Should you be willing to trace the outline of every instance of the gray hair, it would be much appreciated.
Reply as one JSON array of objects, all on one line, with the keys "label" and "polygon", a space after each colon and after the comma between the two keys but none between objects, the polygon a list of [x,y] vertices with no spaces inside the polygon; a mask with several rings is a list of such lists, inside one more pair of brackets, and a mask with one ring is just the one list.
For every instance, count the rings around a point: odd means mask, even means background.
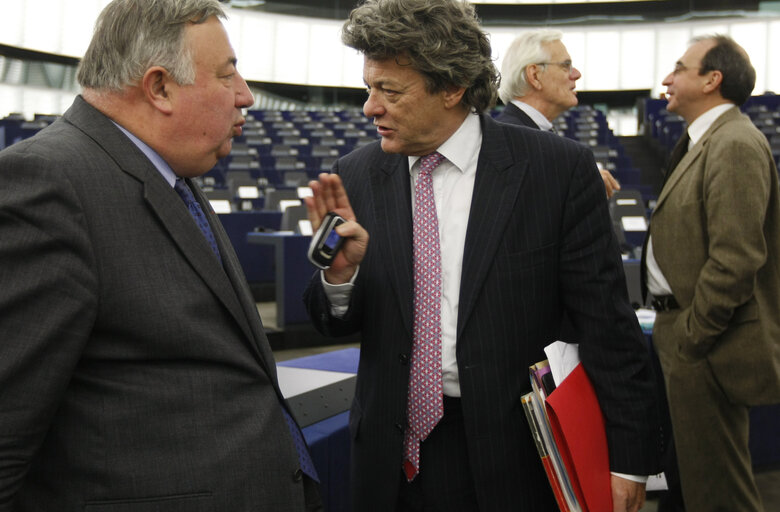
[{"label": "gray hair", "polygon": [[473,6],[463,0],[367,0],[351,12],[342,29],[342,40],[344,44],[359,51],[372,61],[401,57],[408,60],[413,68],[424,76],[428,93],[438,92],[451,85],[466,88],[461,104],[480,113],[495,105],[498,74],[492,60],[490,44],[486,34],[482,31]]},{"label": "gray hair", "polygon": [[498,94],[504,104],[509,104],[513,98],[525,96],[529,88],[526,76],[526,69],[529,65],[548,61],[552,57],[542,44],[546,43],[561,40],[563,33],[557,30],[546,29],[525,33],[515,38],[508,48],[502,62],[501,71],[501,84]]},{"label": "gray hair", "polygon": [[96,23],[92,39],[78,69],[77,78],[81,87],[99,90],[121,91],[127,86],[137,84],[149,67],[160,66],[166,69],[177,83],[187,85],[194,83],[195,73],[192,57],[183,41],[184,29],[190,23],[196,24],[203,23],[211,17],[225,18],[225,13],[218,0],[114,0],[102,11]]}]

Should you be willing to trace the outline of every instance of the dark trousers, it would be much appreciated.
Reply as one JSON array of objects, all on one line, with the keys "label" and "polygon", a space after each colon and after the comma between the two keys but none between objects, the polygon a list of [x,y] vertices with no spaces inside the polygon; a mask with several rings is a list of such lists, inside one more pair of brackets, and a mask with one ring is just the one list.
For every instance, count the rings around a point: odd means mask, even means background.
[{"label": "dark trousers", "polygon": [[436,426],[426,440],[421,443],[420,470],[412,482],[408,482],[403,474],[396,508],[396,512],[478,512],[475,489],[469,463],[463,417],[459,399],[444,396],[444,416]]}]

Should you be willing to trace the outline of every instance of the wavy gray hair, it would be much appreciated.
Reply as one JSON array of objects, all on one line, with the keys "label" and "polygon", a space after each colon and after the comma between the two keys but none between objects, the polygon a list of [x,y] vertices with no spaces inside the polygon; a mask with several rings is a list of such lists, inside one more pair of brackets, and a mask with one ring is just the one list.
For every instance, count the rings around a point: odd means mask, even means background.
[{"label": "wavy gray hair", "polygon": [[351,12],[342,29],[342,40],[344,44],[357,50],[372,60],[383,60],[402,56],[411,62],[411,66],[425,77],[428,93],[435,93],[451,85],[466,88],[462,101],[464,105],[481,113],[495,105],[499,77],[492,60],[490,44],[486,34],[482,31],[473,7],[465,1],[455,0],[367,0]]},{"label": "wavy gray hair", "polygon": [[549,53],[542,44],[560,40],[563,35],[561,31],[548,29],[544,29],[525,33],[515,38],[508,48],[502,61],[501,72],[502,80],[498,93],[500,98],[505,105],[510,103],[513,98],[525,96],[529,87],[525,72],[527,67],[532,64],[549,61],[551,57]]},{"label": "wavy gray hair", "polygon": [[188,23],[202,23],[212,16],[225,19],[225,13],[218,0],[114,0],[104,8],[97,20],[92,40],[78,68],[77,79],[82,88],[119,91],[130,85],[136,84],[151,66],[161,66],[169,71],[175,82],[184,85],[192,84],[196,78],[191,54],[183,42],[184,29]]}]

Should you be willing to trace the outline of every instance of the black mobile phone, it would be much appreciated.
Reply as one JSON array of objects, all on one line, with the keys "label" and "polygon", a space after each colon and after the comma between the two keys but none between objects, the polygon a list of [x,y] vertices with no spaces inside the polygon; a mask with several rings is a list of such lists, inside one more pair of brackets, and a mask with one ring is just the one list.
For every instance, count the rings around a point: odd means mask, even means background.
[{"label": "black mobile phone", "polygon": [[332,212],[328,212],[322,220],[319,228],[312,238],[308,252],[308,259],[317,267],[321,269],[326,269],[330,267],[336,255],[343,244],[344,240],[335,230],[337,226],[345,222],[343,218]]}]

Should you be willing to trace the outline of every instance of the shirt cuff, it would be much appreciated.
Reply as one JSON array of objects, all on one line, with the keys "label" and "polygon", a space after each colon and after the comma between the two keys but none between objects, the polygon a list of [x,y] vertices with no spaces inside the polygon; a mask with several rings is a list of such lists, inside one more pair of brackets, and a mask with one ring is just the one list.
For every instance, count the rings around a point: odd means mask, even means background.
[{"label": "shirt cuff", "polygon": [[331,316],[341,319],[345,316],[349,308],[349,304],[354,286],[354,282],[359,272],[359,266],[349,282],[341,284],[331,284],[326,281],[324,275],[324,271],[320,271],[320,276],[324,291],[330,305],[330,312]]},{"label": "shirt cuff", "polygon": [[649,477],[648,476],[632,475],[624,474],[615,472],[611,472],[612,475],[632,481],[639,483],[646,483]]}]

